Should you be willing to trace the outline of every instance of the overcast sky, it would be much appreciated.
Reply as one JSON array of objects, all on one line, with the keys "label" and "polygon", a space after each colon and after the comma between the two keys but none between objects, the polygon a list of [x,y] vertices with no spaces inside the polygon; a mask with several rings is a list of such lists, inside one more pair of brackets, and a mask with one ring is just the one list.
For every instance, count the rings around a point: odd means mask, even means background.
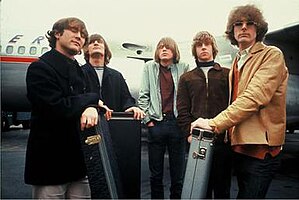
[{"label": "overcast sky", "polygon": [[29,30],[43,34],[52,27],[54,22],[63,17],[75,16],[83,20],[86,24],[90,34],[96,32],[102,34],[107,40],[131,40],[147,42],[148,41],[158,40],[164,36],[170,36],[179,41],[191,40],[195,33],[201,30],[207,30],[215,35],[223,35],[226,25],[227,18],[229,13],[232,8],[238,5],[253,4],[257,5],[263,12],[265,17],[269,24],[269,31],[274,30],[299,21],[299,0],[262,0],[258,1],[248,0],[79,0],[1,0],[1,32],[2,34],[8,31],[20,32]]}]

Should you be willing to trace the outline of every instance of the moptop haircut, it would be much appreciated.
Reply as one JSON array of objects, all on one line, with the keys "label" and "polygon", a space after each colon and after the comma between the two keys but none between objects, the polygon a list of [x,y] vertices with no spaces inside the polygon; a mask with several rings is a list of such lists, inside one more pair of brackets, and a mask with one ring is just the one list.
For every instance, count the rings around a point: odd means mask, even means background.
[{"label": "moptop haircut", "polygon": [[239,6],[234,8],[230,13],[228,18],[227,27],[225,32],[226,36],[230,41],[232,45],[238,45],[238,43],[234,37],[234,23],[240,21],[244,18],[248,21],[252,21],[256,23],[256,32],[257,34],[256,39],[257,43],[259,40],[260,42],[264,40],[265,34],[267,33],[268,29],[268,23],[266,22],[260,9],[259,9],[254,5],[247,5],[243,6]]},{"label": "moptop haircut", "polygon": [[159,49],[164,46],[172,51],[173,55],[173,63],[178,63],[180,59],[180,54],[177,43],[171,38],[169,37],[163,37],[158,43],[156,47],[154,58],[154,60],[158,63],[160,63],[159,53]]},{"label": "moptop haircut", "polygon": [[47,32],[46,36],[49,42],[49,46],[52,48],[56,48],[56,42],[57,40],[55,36],[56,33],[63,34],[64,30],[67,29],[74,29],[80,32],[82,37],[85,39],[84,47],[87,44],[88,34],[86,27],[84,23],[84,22],[77,18],[73,17],[68,17],[70,18],[63,18],[54,23],[52,30]]},{"label": "moptop haircut", "polygon": [[107,43],[103,37],[99,34],[93,34],[89,37],[88,42],[88,43],[89,44],[85,46],[83,50],[84,50],[84,58],[88,63],[89,61],[89,59],[90,55],[88,49],[88,45],[90,44],[96,41],[101,42],[99,43],[104,43],[104,49],[105,47],[104,56],[104,62],[106,66],[110,61],[110,60],[112,57],[112,52],[111,52],[109,47]]},{"label": "moptop haircut", "polygon": [[191,48],[193,57],[196,59],[198,59],[196,51],[196,46],[200,45],[200,47],[203,43],[206,44],[211,44],[212,46],[213,58],[215,59],[216,56],[218,52],[218,49],[215,38],[208,32],[206,31],[203,31],[199,32],[194,36],[192,46]]}]

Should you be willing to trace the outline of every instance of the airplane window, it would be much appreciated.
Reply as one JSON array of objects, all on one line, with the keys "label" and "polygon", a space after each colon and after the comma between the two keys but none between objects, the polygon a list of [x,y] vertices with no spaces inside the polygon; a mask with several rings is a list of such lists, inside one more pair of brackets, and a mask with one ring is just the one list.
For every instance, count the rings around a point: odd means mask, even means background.
[{"label": "airplane window", "polygon": [[25,52],[25,46],[20,46],[18,49],[18,54],[24,54]]},{"label": "airplane window", "polygon": [[42,54],[48,51],[48,47],[43,47],[41,51],[41,55]]},{"label": "airplane window", "polygon": [[6,53],[8,54],[12,54],[13,52],[13,46],[9,45],[6,47]]},{"label": "airplane window", "polygon": [[30,47],[29,53],[32,55],[35,55],[37,52],[37,48],[35,47]]}]

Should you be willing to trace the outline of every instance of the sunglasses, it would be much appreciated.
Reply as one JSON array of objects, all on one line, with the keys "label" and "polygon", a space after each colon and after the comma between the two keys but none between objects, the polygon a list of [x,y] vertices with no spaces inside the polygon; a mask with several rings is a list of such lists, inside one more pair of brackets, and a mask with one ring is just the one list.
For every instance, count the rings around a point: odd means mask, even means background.
[{"label": "sunglasses", "polygon": [[241,22],[243,21],[239,21],[237,22],[236,22],[232,25],[235,27],[243,27],[243,26],[245,23],[247,27],[254,26],[252,25],[257,25],[257,23],[253,21]]}]

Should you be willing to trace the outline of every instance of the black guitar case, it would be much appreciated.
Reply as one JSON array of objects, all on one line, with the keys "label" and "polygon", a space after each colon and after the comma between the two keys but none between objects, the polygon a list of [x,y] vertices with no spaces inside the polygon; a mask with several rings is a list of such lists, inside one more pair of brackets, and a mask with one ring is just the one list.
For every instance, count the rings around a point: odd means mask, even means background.
[{"label": "black guitar case", "polygon": [[104,116],[100,113],[99,118],[98,125],[94,127],[86,129],[81,132],[81,144],[83,151],[85,161],[86,165],[88,178],[91,191],[91,199],[115,199],[122,198],[122,189],[119,170],[112,144],[111,137],[109,131],[109,127],[107,122]]}]

